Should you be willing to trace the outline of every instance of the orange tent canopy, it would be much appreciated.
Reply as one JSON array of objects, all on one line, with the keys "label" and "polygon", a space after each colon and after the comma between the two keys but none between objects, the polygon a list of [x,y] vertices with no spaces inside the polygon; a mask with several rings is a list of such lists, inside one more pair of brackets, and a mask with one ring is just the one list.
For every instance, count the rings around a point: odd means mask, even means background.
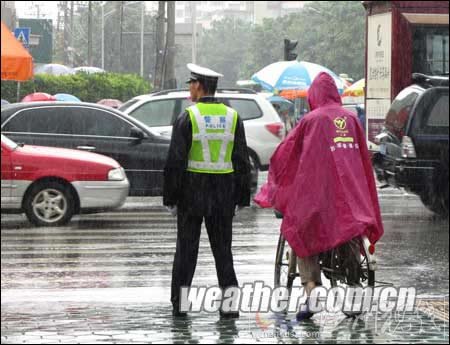
[{"label": "orange tent canopy", "polygon": [[33,61],[32,57],[29,53],[23,46],[14,36],[3,22],[1,22],[1,80],[6,80],[25,81],[31,79],[33,76]]},{"label": "orange tent canopy", "polygon": [[307,90],[282,90],[278,95],[282,97],[291,100],[298,98],[306,98],[308,94]]}]

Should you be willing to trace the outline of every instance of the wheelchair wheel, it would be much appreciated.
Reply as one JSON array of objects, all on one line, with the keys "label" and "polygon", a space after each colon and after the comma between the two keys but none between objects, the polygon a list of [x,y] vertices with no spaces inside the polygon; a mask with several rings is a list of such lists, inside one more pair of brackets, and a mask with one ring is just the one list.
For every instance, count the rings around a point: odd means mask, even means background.
[{"label": "wheelchair wheel", "polygon": [[297,259],[295,255],[287,242],[280,233],[277,249],[275,263],[274,286],[277,287],[286,287],[290,296],[294,279],[298,276],[296,268],[297,264]]}]

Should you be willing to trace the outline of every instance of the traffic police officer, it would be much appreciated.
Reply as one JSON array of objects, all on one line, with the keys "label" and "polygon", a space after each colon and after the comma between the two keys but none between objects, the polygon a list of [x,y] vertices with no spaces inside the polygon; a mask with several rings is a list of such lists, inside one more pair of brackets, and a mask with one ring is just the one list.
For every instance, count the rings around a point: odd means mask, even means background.
[{"label": "traffic police officer", "polygon": [[[191,287],[197,261],[201,226],[204,219],[215,262],[220,289],[224,289],[238,285],[233,263],[232,250],[232,221],[236,208],[249,206],[251,184],[249,159],[243,123],[236,111],[214,98],[218,80],[222,75],[211,70],[194,64],[188,64],[191,75],[188,81],[192,101],[197,103],[187,108],[174,123],[170,148],[164,174],[164,204],[177,214],[177,237],[176,252],[173,265],[171,299],[174,316],[185,316],[180,311],[180,287]],[[225,315],[221,311],[221,316],[237,317],[238,314]]]}]

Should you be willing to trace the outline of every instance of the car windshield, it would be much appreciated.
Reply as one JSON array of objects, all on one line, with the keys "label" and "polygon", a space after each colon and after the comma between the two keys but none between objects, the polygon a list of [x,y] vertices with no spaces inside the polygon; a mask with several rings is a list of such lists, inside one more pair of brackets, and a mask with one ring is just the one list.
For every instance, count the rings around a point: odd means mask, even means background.
[{"label": "car windshield", "polygon": [[1,142],[3,143],[9,148],[13,150],[14,150],[19,146],[15,142],[11,140],[2,134],[1,137]]},{"label": "car windshield", "polygon": [[132,99],[130,100],[119,107],[118,110],[125,112],[125,111],[133,105],[139,101],[136,99]]}]

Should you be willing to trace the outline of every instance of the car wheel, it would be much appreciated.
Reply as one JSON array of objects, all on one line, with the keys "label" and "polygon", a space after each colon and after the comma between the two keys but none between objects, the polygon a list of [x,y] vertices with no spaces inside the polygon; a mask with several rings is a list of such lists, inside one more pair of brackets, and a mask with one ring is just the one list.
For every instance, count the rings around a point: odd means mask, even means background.
[{"label": "car wheel", "polygon": [[449,212],[448,179],[447,182],[437,188],[425,188],[419,195],[422,202],[428,209],[437,214],[444,217],[448,217]]},{"label": "car wheel", "polygon": [[252,194],[255,194],[257,192],[258,184],[259,171],[258,166],[257,160],[252,153],[249,156],[249,159],[251,167],[251,190]]},{"label": "car wheel", "polygon": [[30,222],[37,226],[59,226],[67,224],[70,220],[75,212],[75,199],[71,190],[67,185],[59,182],[42,182],[31,187],[24,200],[24,210]]}]

